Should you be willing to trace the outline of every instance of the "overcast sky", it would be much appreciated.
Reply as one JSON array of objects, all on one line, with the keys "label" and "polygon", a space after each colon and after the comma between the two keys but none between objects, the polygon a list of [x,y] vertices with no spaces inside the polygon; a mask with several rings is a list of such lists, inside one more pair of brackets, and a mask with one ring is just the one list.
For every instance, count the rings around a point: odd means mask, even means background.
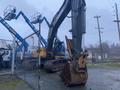
[{"label": "overcast sky", "polygon": [[[97,27],[96,21],[93,17],[96,15],[97,15],[101,16],[100,23],[101,27],[105,29],[102,30],[102,40],[103,42],[107,42],[110,44],[115,43],[119,43],[118,34],[116,23],[113,22],[113,21],[115,18],[115,13],[114,2],[117,2],[118,4],[118,9],[120,9],[120,4],[119,0],[86,0],[87,6],[87,32],[85,36],[85,41],[84,41],[86,46],[90,45],[91,44],[98,44],[99,42],[98,36],[98,32],[95,28]],[[40,12],[44,17],[45,15],[50,23],[52,19],[57,11],[58,11],[62,4],[64,0],[0,0],[0,16],[4,17],[3,16],[3,12],[5,8],[9,5],[12,5],[16,7],[18,12],[21,10],[30,18],[34,13],[39,12]],[[10,22],[8,22],[23,38],[27,36],[33,32],[29,26],[27,25],[22,17],[21,16],[18,20],[14,20]],[[67,35],[70,37],[71,36],[69,32],[68,32],[71,28],[71,20],[66,18],[64,22],[62,24],[59,29],[58,35],[61,40],[64,40],[64,36]],[[5,27],[0,24],[0,38],[5,39],[12,39],[11,35],[7,30]],[[42,35],[47,39],[48,32],[48,28],[44,21],[44,23],[42,25]],[[31,38],[26,41],[30,42],[31,40]],[[35,39],[37,39],[36,36]]]}]

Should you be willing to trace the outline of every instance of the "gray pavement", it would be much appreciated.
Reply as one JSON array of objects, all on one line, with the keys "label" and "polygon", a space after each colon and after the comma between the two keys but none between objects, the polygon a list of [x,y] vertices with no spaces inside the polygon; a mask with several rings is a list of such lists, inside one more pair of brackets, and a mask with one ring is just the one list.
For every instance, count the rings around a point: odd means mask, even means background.
[{"label": "gray pavement", "polygon": [[[24,73],[25,74],[19,74],[19,76],[25,80],[32,86],[34,90],[120,90],[120,71],[119,69],[115,70],[105,69],[98,69],[100,68],[95,69],[91,68],[92,69],[88,69],[89,76],[88,81],[85,87],[78,87],[80,86],[76,87],[66,87],[61,80],[57,73],[49,74],[45,72],[42,70],[41,70],[39,75],[38,72],[33,71]],[[39,77],[40,78],[40,82],[39,79]],[[39,76],[40,74],[40,77]]]}]

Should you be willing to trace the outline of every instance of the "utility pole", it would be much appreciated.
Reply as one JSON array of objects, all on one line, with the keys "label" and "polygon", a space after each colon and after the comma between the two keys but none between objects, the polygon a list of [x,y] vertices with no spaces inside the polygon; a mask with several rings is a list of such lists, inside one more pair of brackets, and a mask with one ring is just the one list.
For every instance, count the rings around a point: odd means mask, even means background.
[{"label": "utility pole", "polygon": [[103,49],[102,44],[101,33],[101,29],[104,29],[100,27],[99,18],[100,20],[101,16],[95,16],[93,17],[97,19],[97,23],[98,27],[97,27],[99,35],[99,39],[100,47],[101,59],[102,61],[103,59]]},{"label": "utility pole", "polygon": [[40,40],[38,39],[39,52],[39,62],[38,63],[40,68],[41,62],[40,52],[41,44],[40,45],[41,39],[40,37],[41,33],[41,23],[39,21],[38,25],[39,23],[39,36]]},{"label": "utility pole", "polygon": [[117,23],[117,25],[119,36],[119,42],[120,40],[120,23],[119,25],[120,22],[118,12],[118,7],[116,2],[115,4],[116,16],[116,20],[113,21]]},{"label": "utility pole", "polygon": [[11,70],[12,75],[14,75],[15,62],[15,53],[16,49],[15,51],[16,47],[16,43],[15,45],[16,38],[14,36],[13,39],[13,50],[12,57]]}]

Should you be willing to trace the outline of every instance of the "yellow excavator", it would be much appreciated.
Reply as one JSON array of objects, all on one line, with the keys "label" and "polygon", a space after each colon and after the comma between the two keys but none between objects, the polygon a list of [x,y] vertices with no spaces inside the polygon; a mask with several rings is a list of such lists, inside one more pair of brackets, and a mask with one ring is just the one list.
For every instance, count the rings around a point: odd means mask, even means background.
[{"label": "yellow excavator", "polygon": [[[59,26],[60,26],[71,10],[71,15],[72,27],[71,31],[72,35],[72,39],[68,39],[66,36],[67,47],[69,55],[69,57],[65,63],[65,64],[61,72],[60,76],[67,86],[74,85],[85,85],[87,81],[88,76],[86,64],[87,55],[88,57],[87,51],[83,51],[82,46],[82,42],[83,38],[82,38],[86,31],[86,5],[85,0],[64,0],[64,2],[60,9],[59,10],[54,17],[51,23],[51,24],[48,37],[48,41],[47,54],[51,55],[50,56],[54,55],[55,51],[54,53],[52,49],[53,48],[53,44],[58,31]],[[48,61],[50,62],[46,64],[46,66],[50,66],[48,65],[51,64],[51,67],[55,65],[53,64],[49,63],[54,61],[53,59],[52,61]]]}]

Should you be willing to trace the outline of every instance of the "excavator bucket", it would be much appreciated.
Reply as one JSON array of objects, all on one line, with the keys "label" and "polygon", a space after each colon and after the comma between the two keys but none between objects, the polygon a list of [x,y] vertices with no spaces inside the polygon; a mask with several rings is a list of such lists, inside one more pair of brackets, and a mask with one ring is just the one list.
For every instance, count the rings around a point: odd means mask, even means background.
[{"label": "excavator bucket", "polygon": [[[78,56],[78,59],[77,57],[75,61],[74,58],[69,59],[67,63],[65,65],[63,69],[60,74],[61,79],[64,81],[65,85],[69,86],[74,85],[85,85],[87,81],[88,77],[87,69],[86,65],[86,61],[88,54],[86,52],[86,51],[82,53]],[[71,41],[73,40],[67,39],[67,38],[66,36],[67,46],[68,52],[71,58],[72,54],[72,42]]]}]

